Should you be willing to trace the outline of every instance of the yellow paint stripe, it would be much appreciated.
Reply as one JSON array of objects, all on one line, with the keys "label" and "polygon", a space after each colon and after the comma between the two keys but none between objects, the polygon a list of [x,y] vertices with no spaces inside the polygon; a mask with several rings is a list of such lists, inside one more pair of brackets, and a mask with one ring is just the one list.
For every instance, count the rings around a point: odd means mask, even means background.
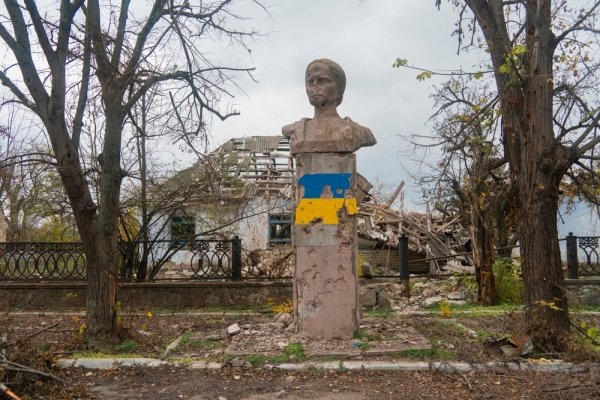
[{"label": "yellow paint stripe", "polygon": [[324,224],[339,224],[338,212],[341,208],[345,207],[347,211],[348,215],[355,215],[358,210],[357,203],[355,198],[309,198],[307,199],[300,199],[295,211],[295,224],[302,225],[309,224],[314,221],[319,220]]}]

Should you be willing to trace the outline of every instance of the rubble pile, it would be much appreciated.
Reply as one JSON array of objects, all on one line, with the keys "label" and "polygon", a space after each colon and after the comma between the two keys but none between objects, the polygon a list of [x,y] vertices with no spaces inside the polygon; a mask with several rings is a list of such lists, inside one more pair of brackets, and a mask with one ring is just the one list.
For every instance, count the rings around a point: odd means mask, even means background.
[{"label": "rubble pile", "polygon": [[410,298],[402,297],[404,287],[401,283],[379,282],[370,282],[362,281],[360,287],[360,302],[364,310],[385,309],[401,312],[415,311],[432,307],[443,301],[450,305],[460,305],[476,301],[476,285],[474,279],[470,277],[457,277],[451,276],[444,279],[420,278],[411,278]]},{"label": "rubble pile", "polygon": [[[427,258],[439,258],[432,261],[431,272],[438,273],[443,270],[461,273],[470,273],[474,272],[470,255],[464,254],[469,252],[470,231],[462,225],[459,217],[450,219],[438,213],[422,213],[405,211],[402,206],[397,208],[393,204],[403,188],[403,182],[390,198],[383,205],[372,199],[361,203],[358,219],[358,233],[361,238],[373,241],[384,246],[398,247],[398,238],[402,235],[407,235],[409,242],[409,252],[422,254]],[[443,258],[452,255],[460,255],[452,258],[450,262]]]},{"label": "rubble pile", "polygon": [[247,277],[257,277],[280,278],[284,278],[293,276],[293,250],[290,245],[281,246],[258,250],[251,251],[244,255],[242,262],[243,267],[242,272],[242,276]]}]

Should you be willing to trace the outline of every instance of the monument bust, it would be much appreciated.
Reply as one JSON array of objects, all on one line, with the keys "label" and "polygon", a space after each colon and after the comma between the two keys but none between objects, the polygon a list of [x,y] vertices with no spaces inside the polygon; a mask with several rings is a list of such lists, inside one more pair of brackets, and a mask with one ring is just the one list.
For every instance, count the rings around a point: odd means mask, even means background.
[{"label": "monument bust", "polygon": [[290,148],[292,155],[300,153],[352,153],[362,147],[375,145],[376,141],[370,130],[354,122],[349,117],[341,118],[337,112],[337,107],[342,101],[347,79],[343,70],[337,63],[327,59],[318,59],[311,62],[307,67],[305,75],[306,90],[310,103],[314,108],[314,118],[304,118],[297,122],[283,127],[282,134],[290,139]]}]

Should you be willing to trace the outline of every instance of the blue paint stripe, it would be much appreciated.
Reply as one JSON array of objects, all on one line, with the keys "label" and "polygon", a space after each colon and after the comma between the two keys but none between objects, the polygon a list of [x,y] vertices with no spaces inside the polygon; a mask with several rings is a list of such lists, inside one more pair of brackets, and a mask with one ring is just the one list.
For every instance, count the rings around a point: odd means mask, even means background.
[{"label": "blue paint stripe", "polygon": [[347,190],[351,189],[351,173],[316,173],[314,174],[305,174],[298,179],[298,184],[304,187],[304,194],[303,198],[321,198],[323,192],[326,186],[328,186],[333,198],[343,198],[346,191]]}]

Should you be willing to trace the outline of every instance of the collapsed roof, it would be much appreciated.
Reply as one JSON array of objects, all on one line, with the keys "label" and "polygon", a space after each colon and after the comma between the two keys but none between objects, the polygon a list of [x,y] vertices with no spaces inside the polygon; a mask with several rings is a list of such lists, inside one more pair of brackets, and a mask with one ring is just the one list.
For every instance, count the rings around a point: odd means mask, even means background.
[{"label": "collapsed roof", "polygon": [[[283,136],[251,136],[232,139],[226,142],[202,160],[177,174],[168,181],[178,186],[178,194],[191,189],[196,193],[204,193],[204,201],[210,193],[214,198],[225,199],[248,199],[260,196],[277,196],[291,199],[295,168],[294,158],[290,154],[289,140]],[[410,250],[431,257],[442,257],[463,252],[467,249],[469,238],[469,231],[462,226],[458,217],[451,220],[440,215],[405,211],[402,206],[394,207],[395,200],[403,195],[403,181],[392,196],[383,203],[378,203],[377,199],[367,196],[360,201],[358,220],[358,235],[364,239],[370,239],[382,245],[397,247],[399,235],[408,235]],[[371,187],[361,175],[362,187]]]}]

